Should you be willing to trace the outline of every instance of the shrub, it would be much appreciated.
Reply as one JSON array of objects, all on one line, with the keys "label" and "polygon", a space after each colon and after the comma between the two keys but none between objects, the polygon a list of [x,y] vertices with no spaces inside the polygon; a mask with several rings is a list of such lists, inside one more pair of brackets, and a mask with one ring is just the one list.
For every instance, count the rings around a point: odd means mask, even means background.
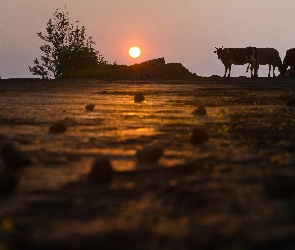
[{"label": "shrub", "polygon": [[57,9],[53,15],[54,18],[48,21],[46,30],[47,34],[43,35],[42,31],[38,33],[38,36],[45,41],[44,45],[40,46],[41,51],[45,54],[41,58],[41,62],[36,58],[34,61],[35,66],[29,68],[33,75],[38,75],[45,79],[65,77],[71,77],[78,70],[97,66],[98,65],[107,63],[99,52],[92,47],[95,43],[92,39],[92,37],[87,37],[85,27],[79,28],[76,20],[76,26],[70,23],[68,13],[65,13]]}]

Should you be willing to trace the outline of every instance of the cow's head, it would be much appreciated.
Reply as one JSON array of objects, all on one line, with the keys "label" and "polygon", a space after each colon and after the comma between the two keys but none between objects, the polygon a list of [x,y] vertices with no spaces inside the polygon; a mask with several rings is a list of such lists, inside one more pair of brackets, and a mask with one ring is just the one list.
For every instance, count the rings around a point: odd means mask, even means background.
[{"label": "cow's head", "polygon": [[279,73],[280,71],[280,76],[285,76],[288,66],[284,63],[278,66]]},{"label": "cow's head", "polygon": [[219,60],[220,58],[223,50],[223,46],[220,48],[215,47],[216,51],[215,49],[214,53],[217,53]]}]

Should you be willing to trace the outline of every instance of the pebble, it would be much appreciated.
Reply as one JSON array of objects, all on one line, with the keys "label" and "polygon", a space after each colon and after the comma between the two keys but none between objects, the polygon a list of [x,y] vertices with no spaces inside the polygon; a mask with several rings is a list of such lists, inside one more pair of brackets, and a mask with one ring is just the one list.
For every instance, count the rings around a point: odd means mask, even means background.
[{"label": "pebble", "polygon": [[286,102],[286,105],[289,106],[295,106],[295,98],[290,98],[292,99],[288,99]]},{"label": "pebble", "polygon": [[137,163],[140,164],[157,164],[158,161],[162,155],[164,150],[163,149],[162,147],[156,146],[149,146],[137,151],[136,154]]},{"label": "pebble", "polygon": [[206,131],[205,131],[201,128],[197,127],[193,129],[190,140],[190,143],[195,144],[200,144],[204,143],[204,142],[209,140],[209,136]]},{"label": "pebble", "polygon": [[203,116],[207,114],[207,112],[205,108],[206,107],[201,106],[197,108],[191,113],[195,115]]},{"label": "pebble", "polygon": [[17,177],[9,173],[0,173],[0,196],[4,196],[8,195],[13,194],[18,185],[18,181]]},{"label": "pebble", "polygon": [[264,185],[268,192],[275,198],[291,198],[295,196],[295,181],[294,177],[291,177],[286,175],[278,174],[277,174],[272,176],[266,177],[264,181]]},{"label": "pebble", "polygon": [[141,102],[145,100],[145,97],[142,95],[144,94],[138,93],[134,95],[134,102]]},{"label": "pebble", "polygon": [[32,160],[23,152],[10,143],[5,143],[7,144],[3,145],[1,152],[2,154],[2,158],[5,165],[8,169],[14,170],[19,169],[28,165],[32,164]]},{"label": "pebble", "polygon": [[3,141],[7,140],[8,138],[6,135],[2,134],[0,134],[0,142]]},{"label": "pebble", "polygon": [[38,200],[34,200],[26,202],[26,205],[30,207],[31,208],[39,210],[37,211],[44,210],[49,210],[51,211],[55,209],[57,210],[62,209],[62,210],[70,208],[72,205],[71,201],[66,198],[62,197],[48,197],[44,198],[39,198]]},{"label": "pebble", "polygon": [[104,156],[98,156],[95,160],[93,164],[92,168],[88,176],[90,180],[94,182],[99,185],[107,185],[111,183],[113,179],[114,171],[112,166],[108,158]]},{"label": "pebble", "polygon": [[88,111],[93,111],[95,106],[94,104],[89,104],[85,106],[85,109]]},{"label": "pebble", "polygon": [[52,133],[63,133],[65,132],[67,128],[66,124],[62,123],[55,123],[57,124],[53,124],[50,128],[49,131]]}]

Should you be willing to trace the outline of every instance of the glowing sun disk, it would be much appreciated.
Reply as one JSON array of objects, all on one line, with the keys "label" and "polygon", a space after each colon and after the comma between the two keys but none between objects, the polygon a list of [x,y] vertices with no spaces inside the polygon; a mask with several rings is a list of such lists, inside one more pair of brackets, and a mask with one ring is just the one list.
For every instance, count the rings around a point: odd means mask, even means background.
[{"label": "glowing sun disk", "polygon": [[137,47],[131,47],[129,50],[129,55],[134,58],[135,58],[139,57],[141,52],[139,48]]}]

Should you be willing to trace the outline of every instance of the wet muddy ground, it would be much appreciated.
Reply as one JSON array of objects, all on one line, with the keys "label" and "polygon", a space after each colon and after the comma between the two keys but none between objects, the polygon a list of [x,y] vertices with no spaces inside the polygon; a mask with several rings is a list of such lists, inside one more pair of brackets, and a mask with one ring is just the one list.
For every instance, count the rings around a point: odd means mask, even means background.
[{"label": "wet muddy ground", "polygon": [[[32,164],[19,170],[9,170],[19,181],[14,192],[0,197],[0,247],[4,249],[17,249],[25,246],[35,249],[45,248],[74,249],[277,249],[294,249],[295,245],[295,110],[292,103],[295,93],[295,79],[285,79],[197,78],[193,80],[169,81],[107,81],[85,80],[44,81],[0,80],[0,146],[10,143],[31,159]],[[115,171],[111,183],[107,185],[100,185],[87,179],[96,158],[101,155],[106,156]],[[137,161],[136,152],[146,148],[159,148],[164,151],[157,163],[150,162],[148,155],[145,163]],[[203,143],[192,143],[192,137],[195,127],[205,131],[210,138]],[[66,128],[65,132],[57,133],[50,131],[50,127],[58,122]],[[200,106],[205,106],[207,115],[198,115],[193,112]],[[133,96],[141,92],[146,99],[136,104]],[[2,173],[8,171],[3,160],[0,164]],[[95,104],[93,111],[85,110],[87,104]]]}]

